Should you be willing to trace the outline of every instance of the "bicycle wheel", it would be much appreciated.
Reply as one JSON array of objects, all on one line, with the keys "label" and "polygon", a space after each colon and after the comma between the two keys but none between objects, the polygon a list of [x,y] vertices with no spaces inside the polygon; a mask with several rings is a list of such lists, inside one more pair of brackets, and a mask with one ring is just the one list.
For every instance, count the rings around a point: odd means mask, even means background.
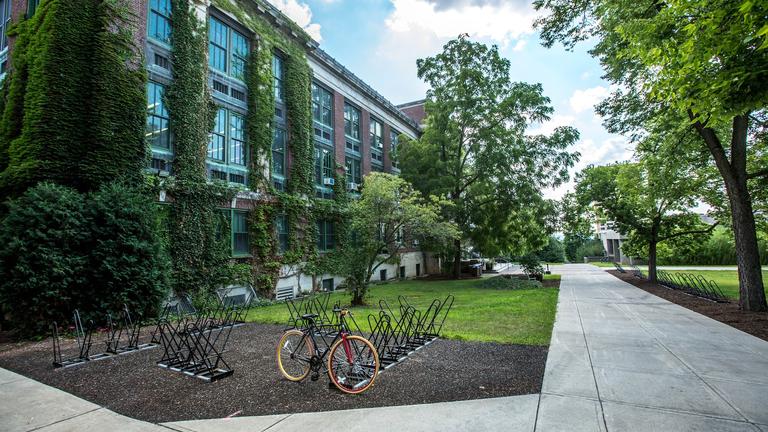
[{"label": "bicycle wheel", "polygon": [[348,351],[345,347],[344,340],[340,339],[331,347],[328,359],[328,374],[335,386],[343,392],[351,394],[358,394],[364,392],[372,386],[377,376],[380,365],[378,354],[371,342],[361,336],[346,336]]},{"label": "bicycle wheel", "polygon": [[278,368],[284,377],[292,381],[300,381],[306,378],[310,372],[310,360],[314,354],[314,350],[311,340],[299,330],[293,329],[285,332],[277,345],[276,354],[276,359]]}]

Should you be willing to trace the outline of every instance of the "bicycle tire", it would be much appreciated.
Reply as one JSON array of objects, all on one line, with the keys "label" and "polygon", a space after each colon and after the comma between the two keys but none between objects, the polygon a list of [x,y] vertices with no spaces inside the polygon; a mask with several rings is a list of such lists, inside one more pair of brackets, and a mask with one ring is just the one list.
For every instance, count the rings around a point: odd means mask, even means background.
[{"label": "bicycle tire", "polygon": [[[279,370],[286,379],[296,382],[304,380],[309,375],[311,370],[309,360],[314,354],[314,349],[310,339],[300,330],[293,329],[285,332],[280,339],[276,348],[276,362]],[[283,355],[287,353],[284,349],[288,343],[293,344],[297,339],[298,343],[302,341],[306,351],[306,360],[294,358],[297,353],[289,349],[287,358],[283,360]],[[302,344],[296,343],[297,347]]]},{"label": "bicycle tire", "polygon": [[[365,371],[373,370],[368,378],[362,380],[358,383],[346,382],[349,376],[344,377],[340,377],[333,363],[340,346],[343,347],[343,339],[339,339],[330,349],[327,362],[328,375],[332,383],[341,391],[348,394],[359,394],[369,389],[374,383],[380,368],[380,364],[378,354],[372,343],[368,340],[360,336],[351,335],[346,338],[353,350],[357,353],[355,362],[350,365],[345,361],[340,363],[346,363],[352,370],[347,372],[351,374],[359,375],[363,378],[369,375]],[[343,361],[347,357],[342,348],[342,357]],[[365,360],[364,363],[358,360],[362,358]],[[362,347],[357,346],[358,342]]]}]

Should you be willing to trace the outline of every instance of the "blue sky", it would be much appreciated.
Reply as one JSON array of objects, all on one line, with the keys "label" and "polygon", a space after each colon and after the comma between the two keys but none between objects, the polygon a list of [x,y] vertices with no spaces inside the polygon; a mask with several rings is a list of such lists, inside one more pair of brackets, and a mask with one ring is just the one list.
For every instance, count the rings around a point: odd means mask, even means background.
[{"label": "blue sky", "polygon": [[[602,164],[631,158],[631,146],[621,137],[607,133],[594,113],[593,105],[609,94],[609,85],[599,77],[602,73],[599,63],[587,53],[588,45],[581,45],[573,53],[558,47],[548,49],[542,47],[532,24],[538,14],[525,0],[269,0],[318,40],[322,48],[395,104],[423,98],[427,86],[416,77],[416,59],[432,55],[440,51],[444,43],[462,33],[469,33],[473,40],[498,45],[502,55],[510,60],[512,80],[542,83],[545,95],[551,98],[555,113],[550,122],[532,127],[531,132],[549,133],[555,126],[568,125],[576,127],[581,132],[581,139],[574,149],[583,154],[574,172],[589,164]],[[548,197],[557,198],[573,186],[569,184],[545,193]]]}]

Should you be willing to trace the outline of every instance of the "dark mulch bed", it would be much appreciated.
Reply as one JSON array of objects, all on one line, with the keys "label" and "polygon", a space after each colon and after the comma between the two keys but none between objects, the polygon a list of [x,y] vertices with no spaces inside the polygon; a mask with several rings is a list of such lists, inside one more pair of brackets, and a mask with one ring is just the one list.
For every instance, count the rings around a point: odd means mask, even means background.
[{"label": "dark mulch bed", "polygon": [[737,302],[725,303],[718,303],[697,297],[637,278],[630,274],[611,270],[609,273],[622,280],[648,292],[662,298],[726,324],[764,340],[768,341],[768,313],[748,312],[740,311]]},{"label": "dark mulch bed", "polygon": [[[328,387],[327,375],[322,375],[318,382],[293,383],[282,378],[275,365],[274,349],[282,330],[282,326],[255,324],[234,328],[225,359],[235,370],[234,375],[212,383],[158,367],[154,363],[162,354],[161,347],[64,369],[52,369],[50,340],[0,345],[0,366],[61,389],[125,415],[147,421],[160,422],[224,417],[237,413],[241,415],[258,415],[428,403],[536,393],[540,391],[547,354],[547,347],[438,340],[413,354],[405,361],[381,374],[374,387],[362,395],[348,396]],[[101,341],[94,343],[94,352],[102,351]],[[75,342],[67,340],[66,347],[71,352]]]}]

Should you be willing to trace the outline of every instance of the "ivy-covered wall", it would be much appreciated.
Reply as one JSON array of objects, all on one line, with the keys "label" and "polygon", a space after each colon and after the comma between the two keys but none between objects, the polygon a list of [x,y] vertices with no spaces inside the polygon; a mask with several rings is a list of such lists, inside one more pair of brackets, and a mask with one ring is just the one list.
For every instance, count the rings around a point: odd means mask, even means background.
[{"label": "ivy-covered wall", "polygon": [[9,34],[16,36],[11,73],[4,85],[4,102],[0,132],[0,197],[16,196],[42,179],[76,187],[82,191],[92,190],[106,182],[121,180],[138,183],[147,156],[144,132],[145,99],[144,90],[146,75],[142,67],[125,67],[130,63],[137,65],[140,49],[134,46],[130,26],[125,23],[132,18],[124,2],[47,0],[42,2],[34,16],[13,26]]}]

